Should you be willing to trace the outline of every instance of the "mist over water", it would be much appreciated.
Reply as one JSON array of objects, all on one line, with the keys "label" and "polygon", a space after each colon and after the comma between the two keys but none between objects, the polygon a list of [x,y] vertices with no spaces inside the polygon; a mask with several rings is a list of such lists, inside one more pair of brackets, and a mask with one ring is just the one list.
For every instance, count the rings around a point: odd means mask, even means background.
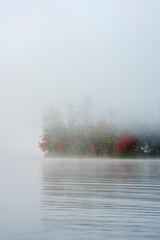
[{"label": "mist over water", "polygon": [[42,116],[52,107],[62,110],[64,102],[69,100],[73,103],[79,102],[83,96],[90,96],[93,100],[95,114],[102,115],[105,108],[109,106],[113,108],[115,123],[127,128],[140,124],[146,124],[159,130],[160,111],[159,90],[160,80],[159,63],[160,49],[159,45],[160,39],[160,19],[159,12],[160,4],[158,0],[152,1],[148,0],[136,1],[117,0],[109,1],[76,1],[71,0],[67,1],[33,1],[24,2],[18,1],[6,1],[2,3],[0,13],[0,30],[1,36],[0,53],[1,75],[0,86],[1,120],[2,152],[23,153],[40,154],[36,143],[41,135]]},{"label": "mist over water", "polygon": [[[160,142],[160,70],[159,66],[160,58],[160,1],[156,0],[98,0],[49,0],[45,1],[39,0],[16,1],[6,0],[1,3],[0,12],[0,117],[0,231],[0,239],[9,240],[19,240],[80,239],[120,239],[127,240],[132,238],[143,239],[158,239],[160,235],[159,227],[160,217],[160,204],[159,187],[160,165],[159,160],[125,159],[95,158],[89,159],[83,158],[64,158],[44,159],[38,145],[43,133],[44,117],[53,109],[62,115],[64,126],[67,118],[67,103],[79,107],[87,96],[91,101],[92,107],[89,113],[93,121],[100,120],[108,120],[108,110],[112,112],[112,121],[120,131],[127,131],[138,133],[145,132],[147,138],[151,132],[157,136],[155,140]],[[81,120],[77,118],[75,123]]]},{"label": "mist over water", "polygon": [[135,160],[127,159],[123,160],[103,159],[69,159],[57,158],[45,160],[33,158],[13,158],[1,162],[0,175],[0,213],[0,238],[8,240],[18,239],[43,240],[56,239],[60,240],[67,239],[101,239],[123,239],[128,240],[132,238],[143,239],[158,239],[160,232],[159,228],[160,214],[160,196],[159,192],[160,164],[159,160]]}]

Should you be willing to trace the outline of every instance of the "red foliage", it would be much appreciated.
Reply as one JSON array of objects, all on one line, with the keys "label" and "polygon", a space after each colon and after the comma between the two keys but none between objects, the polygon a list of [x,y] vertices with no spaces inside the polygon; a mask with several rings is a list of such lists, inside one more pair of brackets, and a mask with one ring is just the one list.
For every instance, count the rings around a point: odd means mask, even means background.
[{"label": "red foliage", "polygon": [[125,133],[118,138],[118,142],[115,143],[116,148],[116,152],[128,152],[132,150],[136,149],[136,148],[138,145],[138,141],[137,137],[133,135],[129,135],[127,131],[126,133]]},{"label": "red foliage", "polygon": [[58,150],[60,150],[62,153],[64,150],[64,146],[61,144],[57,144],[56,146]]},{"label": "red foliage", "polygon": [[69,143],[70,145],[73,141],[74,140],[72,136],[70,135],[66,136],[68,137],[60,137],[57,139],[55,144],[57,149],[58,150],[62,152],[64,152],[66,149]]},{"label": "red foliage", "polygon": [[60,150],[58,151],[64,152],[65,149],[64,144],[65,138],[63,137],[59,137],[56,141],[56,146],[57,150]]},{"label": "red foliage", "polygon": [[89,151],[95,152],[99,149],[98,148],[95,143],[90,143],[89,146]]},{"label": "red foliage", "polygon": [[42,142],[39,142],[39,146],[42,151],[45,152],[47,151],[47,146],[48,146],[47,142],[47,138],[45,137],[43,137]]}]

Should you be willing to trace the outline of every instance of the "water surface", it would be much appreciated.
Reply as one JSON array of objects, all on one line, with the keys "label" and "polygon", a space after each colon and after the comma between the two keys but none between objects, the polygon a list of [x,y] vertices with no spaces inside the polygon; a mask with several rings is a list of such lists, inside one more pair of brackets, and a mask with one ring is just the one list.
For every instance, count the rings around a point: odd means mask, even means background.
[{"label": "water surface", "polygon": [[159,227],[160,219],[160,160],[136,160],[94,159],[26,159],[21,159],[1,159],[0,178],[0,239],[22,239],[37,239],[41,240],[54,239],[100,239],[121,239],[125,240],[134,239],[160,239],[160,233]]}]

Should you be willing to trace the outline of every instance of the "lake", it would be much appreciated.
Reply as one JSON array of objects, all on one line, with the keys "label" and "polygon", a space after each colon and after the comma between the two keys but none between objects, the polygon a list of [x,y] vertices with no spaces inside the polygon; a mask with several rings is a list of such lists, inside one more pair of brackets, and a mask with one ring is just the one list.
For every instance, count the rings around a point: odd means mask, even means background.
[{"label": "lake", "polygon": [[67,159],[57,158],[49,159],[18,157],[20,158],[1,158],[0,165],[0,239],[5,240],[35,240],[33,239],[42,240],[58,239],[65,240],[84,240],[121,239],[125,240],[136,239],[160,239],[160,160],[144,159],[131,160],[131,159]]}]

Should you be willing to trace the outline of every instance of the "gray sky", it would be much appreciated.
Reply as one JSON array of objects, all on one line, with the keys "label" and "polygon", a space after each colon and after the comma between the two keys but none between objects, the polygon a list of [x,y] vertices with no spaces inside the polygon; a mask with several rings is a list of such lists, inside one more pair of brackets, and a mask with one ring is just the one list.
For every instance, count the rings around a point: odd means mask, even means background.
[{"label": "gray sky", "polygon": [[52,106],[60,107],[67,99],[74,102],[87,95],[91,97],[96,108],[100,111],[110,105],[115,113],[115,121],[125,123],[136,121],[146,121],[157,125],[160,121],[160,13],[160,0],[56,0],[25,0],[5,1],[1,2],[0,15],[0,64],[1,68],[0,75],[0,101],[1,117],[0,121],[2,148],[3,152],[15,152],[20,150],[40,154],[36,144],[41,133],[41,125],[42,115]]}]

